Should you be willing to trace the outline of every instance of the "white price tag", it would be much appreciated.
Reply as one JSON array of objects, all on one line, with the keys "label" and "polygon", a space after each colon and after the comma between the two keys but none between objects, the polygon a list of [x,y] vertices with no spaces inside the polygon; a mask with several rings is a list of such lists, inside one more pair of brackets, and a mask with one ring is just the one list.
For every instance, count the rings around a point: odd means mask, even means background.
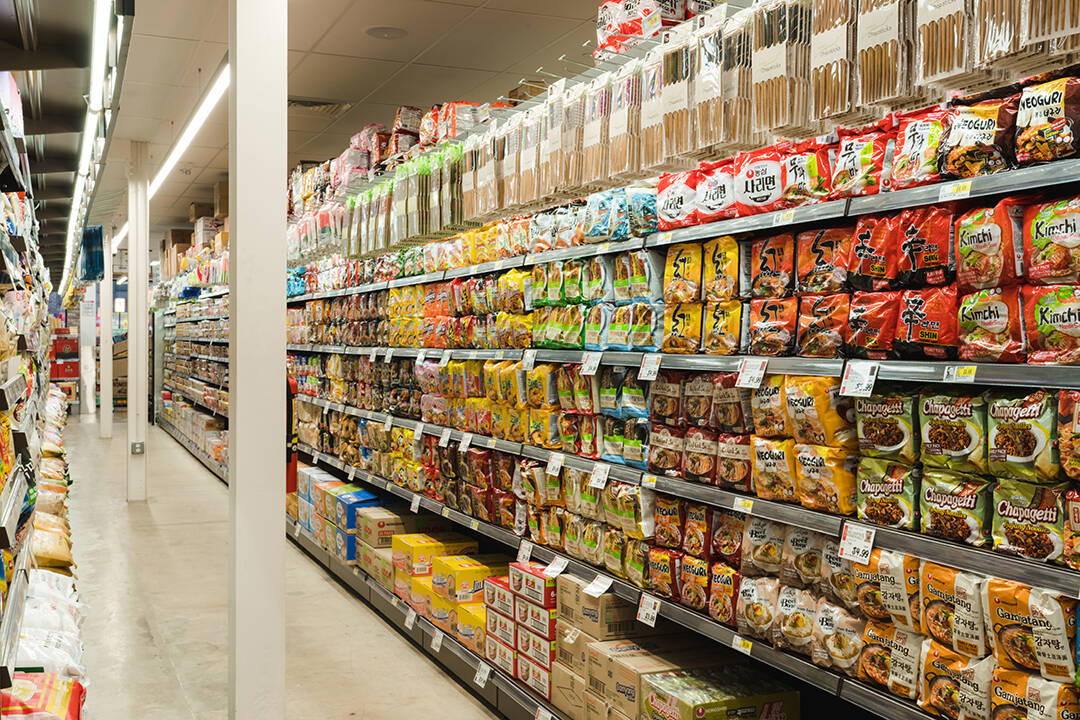
[{"label": "white price tag", "polygon": [[733,509],[740,512],[750,515],[752,515],[754,503],[753,499],[741,497],[736,497],[733,503]]},{"label": "white price tag", "polygon": [[474,683],[483,689],[486,685],[491,673],[491,666],[483,662],[478,662],[477,669],[474,678]]},{"label": "white price tag", "polygon": [[414,494],[411,501],[410,506],[410,511],[413,513],[417,513],[419,512],[421,497],[419,494]]},{"label": "white price tag", "polygon": [[445,518],[450,518],[450,513],[451,511],[449,507],[444,506],[441,511],[441,516]]},{"label": "white price tag", "polygon": [[647,474],[642,476],[641,484],[643,488],[648,488],[655,489],[658,479],[656,475]]},{"label": "white price tag", "polygon": [[393,348],[387,347],[385,351],[384,358],[386,362],[390,362],[393,358],[394,350]]},{"label": "white price tag", "polygon": [[533,311],[534,307],[532,281],[531,277],[524,279],[523,288],[523,296],[524,310],[527,312]]},{"label": "white price tag", "polygon": [[517,555],[517,562],[528,562],[531,558],[531,556],[533,545],[530,541],[522,539],[520,543]]},{"label": "white price tag", "polygon": [[296,538],[300,535],[301,526],[299,522],[293,524],[293,537]]},{"label": "white price tag", "polygon": [[407,630],[412,630],[416,623],[417,618],[417,614],[414,609],[410,608],[407,613],[405,619],[404,624]]},{"label": "white price tag", "polygon": [[348,477],[348,481],[351,483],[355,478],[356,472],[356,466],[350,466]]},{"label": "white price tag", "polygon": [[943,372],[943,381],[957,383],[974,383],[976,378],[977,366],[971,365],[967,366],[947,366]]},{"label": "white price tag", "polygon": [[593,468],[590,476],[589,487],[597,489],[603,489],[606,485],[608,480],[608,476],[610,472],[610,466],[605,463],[596,463]]},{"label": "white price tag", "polygon": [[559,475],[565,460],[564,454],[560,453],[550,453],[545,472],[549,476],[555,476]]},{"label": "white price tag", "polygon": [[479,521],[475,519],[472,519],[469,524],[469,528],[474,531],[477,531],[479,528]]},{"label": "white price tag", "polygon": [[555,578],[567,568],[568,564],[568,558],[561,556],[556,556],[546,568],[542,572],[543,575],[550,578]]},{"label": "white price tag", "polygon": [[846,522],[843,528],[839,550],[839,556],[859,564],[867,564],[870,558],[876,533],[874,528]]},{"label": "white price tag", "polygon": [[650,627],[655,627],[656,620],[658,616],[660,605],[660,599],[654,596],[642,593],[639,603],[636,619]]},{"label": "white price tag", "polygon": [[554,715],[549,711],[545,708],[538,706],[535,713],[534,720],[554,720]]},{"label": "white price tag", "polygon": [[649,38],[657,34],[661,28],[661,14],[658,9],[643,15],[641,24],[643,37]]},{"label": "white price tag", "polygon": [[451,428],[443,428],[441,433],[439,442],[439,446],[444,448],[448,447],[450,441],[451,435]]},{"label": "white price tag", "polygon": [[597,371],[602,358],[602,352],[584,352],[583,362],[581,368],[581,375],[586,376],[590,376],[595,375]]},{"label": "white price tag", "polygon": [[468,450],[472,443],[473,437],[472,433],[466,433],[462,433],[459,448],[460,452],[464,452]]},{"label": "white price tag", "polygon": [[656,379],[662,358],[661,354],[644,354],[642,358],[641,364],[638,375],[638,380],[648,381],[652,381]]},{"label": "white price tag", "polygon": [[478,109],[478,114],[479,122],[482,123],[488,122],[490,119],[490,105],[487,103],[481,105]]},{"label": "white price tag", "polygon": [[963,180],[954,182],[942,184],[939,191],[939,202],[946,202],[952,200],[959,200],[969,197],[972,183],[971,180]]},{"label": "white price tag", "polygon": [[848,360],[845,366],[840,389],[841,396],[850,397],[868,397],[872,395],[877,375],[881,365],[877,361],[854,360]]},{"label": "white price tag", "polygon": [[378,348],[376,347],[371,347],[369,353],[369,359],[371,362],[375,362],[377,358]]},{"label": "white price tag", "polygon": [[452,358],[452,350],[444,350],[441,355],[438,365],[440,367],[446,367]]},{"label": "white price tag", "polygon": [[444,634],[440,629],[436,629],[432,635],[431,644],[431,650],[436,653],[440,652],[443,640]]},{"label": "white price tag", "polygon": [[735,385],[739,388],[744,388],[755,389],[759,388],[766,372],[768,362],[768,358],[747,358],[740,361],[737,379]]},{"label": "white price tag", "polygon": [[537,350],[533,349],[524,349],[522,356],[522,369],[526,372],[531,372],[534,368],[537,354]]},{"label": "white price tag", "polygon": [[598,598],[610,588],[613,582],[613,578],[605,575],[597,574],[593,581],[588,584],[584,589],[584,593],[594,598]]},{"label": "white price tag", "polygon": [[416,364],[422,364],[426,357],[426,349],[420,349],[417,354],[416,359]]},{"label": "white price tag", "polygon": [[383,427],[384,431],[389,432],[392,430],[393,424],[393,416],[388,414],[385,419]]},{"label": "white price tag", "polygon": [[733,636],[731,645],[733,649],[747,655],[751,655],[753,642],[737,634]]}]

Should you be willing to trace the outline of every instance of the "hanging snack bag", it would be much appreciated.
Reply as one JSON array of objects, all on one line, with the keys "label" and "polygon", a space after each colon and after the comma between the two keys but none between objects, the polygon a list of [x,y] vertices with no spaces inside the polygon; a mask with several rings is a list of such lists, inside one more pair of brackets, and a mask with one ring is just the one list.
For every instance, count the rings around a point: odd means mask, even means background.
[{"label": "hanging snack bag", "polygon": [[924,640],[922,646],[919,706],[929,714],[950,720],[983,720],[990,717],[993,704],[991,697],[992,683],[996,668],[993,658],[973,658],[956,652],[932,640]]},{"label": "hanging snack bag", "polygon": [[847,515],[854,514],[857,506],[856,469],[859,460],[858,455],[845,448],[834,448],[818,445],[796,444],[796,457],[799,501],[804,507],[825,512]]},{"label": "hanging snack bag", "polygon": [[1080,277],[1080,196],[1072,196],[1058,200],[1028,205],[1023,211],[1023,261],[1029,282],[1041,284],[1074,284]]},{"label": "hanging snack bag", "polygon": [[1078,417],[1078,405],[1080,405],[1080,390],[1060,390],[1058,393],[1057,426],[1059,456],[1061,467],[1066,476],[1074,480],[1080,480],[1080,427],[1077,423]]},{"label": "hanging snack bag", "polygon": [[976,546],[987,545],[991,534],[993,484],[978,476],[928,467],[923,477],[920,499],[920,529],[923,534]]},{"label": "hanging snack bag", "polygon": [[1028,362],[1032,364],[1080,365],[1080,288],[1074,286],[1056,285],[1052,286],[1023,286],[1021,298],[1027,334]]},{"label": "hanging snack bag", "polygon": [[782,195],[788,206],[794,206],[823,201],[828,198],[831,190],[832,171],[829,154],[831,146],[816,139],[808,139],[791,146],[784,158],[784,185]]},{"label": "hanging snack bag", "polygon": [[849,227],[827,228],[816,230],[803,231],[796,236],[797,258],[797,279],[796,290],[798,294],[820,294],[845,292],[847,288],[847,277],[855,228]]},{"label": "hanging snack bag", "polygon": [[958,290],[962,292],[1012,285],[1024,278],[1024,261],[1022,249],[1024,208],[1017,198],[1005,198],[992,207],[974,208],[956,219],[955,234]]},{"label": "hanging snack bag", "polygon": [[752,244],[750,254],[744,258],[749,263],[750,295],[754,298],[778,298],[790,295],[793,288],[795,253],[795,242],[793,233],[784,233],[779,235],[755,239]]},{"label": "hanging snack bag", "polygon": [[1027,86],[1021,91],[1016,118],[1016,159],[1020,166],[1075,156],[1080,148],[1080,77],[1065,77]]},{"label": "hanging snack bag", "polygon": [[784,356],[791,354],[794,349],[798,322],[798,297],[755,299],[750,302],[748,347],[750,355]]},{"label": "hanging snack bag", "polygon": [[904,209],[896,220],[896,229],[899,252],[898,262],[899,280],[904,287],[916,288],[929,285],[936,286],[946,285],[952,282],[956,274],[953,213],[949,207],[931,205]]},{"label": "hanging snack bag", "polygon": [[898,115],[897,139],[894,152],[891,176],[894,190],[938,182],[940,178],[938,171],[938,150],[944,134],[947,111],[939,107],[934,107]]},{"label": "hanging snack bag", "polygon": [[943,391],[930,387],[921,392],[919,398],[920,433],[921,437],[920,459],[925,465],[975,473],[986,473],[988,469],[986,455],[987,424],[985,399],[981,394]]},{"label": "hanging snack bag", "polygon": [[797,443],[823,445],[838,447],[855,447],[857,440],[854,427],[840,414],[838,406],[840,385],[837,378],[814,376],[799,376],[787,375],[785,379],[785,398],[788,422],[791,433]]},{"label": "hanging snack bag", "polygon": [[797,355],[802,357],[833,358],[842,357],[843,344],[849,341],[848,319],[850,310],[849,294],[844,293],[827,295],[804,295],[799,298],[798,341]]},{"label": "hanging snack bag", "polygon": [[877,122],[861,128],[840,128],[838,132],[840,140],[836,156],[833,162],[830,200],[871,195],[889,189],[893,147],[895,139],[894,119],[891,114]]},{"label": "hanging snack bag", "polygon": [[920,561],[917,557],[883,549],[874,549],[867,564],[853,564],[853,576],[856,582],[859,607],[869,620],[879,623],[891,623],[902,629],[921,633]]},{"label": "hanging snack bag", "polygon": [[751,447],[751,435],[732,435],[721,433],[717,435],[716,445],[717,451],[716,458],[715,481],[718,486],[725,489],[746,493],[751,491],[752,464]]},{"label": "hanging snack bag", "polygon": [[890,291],[888,292],[857,292],[852,295],[848,322],[850,338],[845,347],[845,354],[851,357],[855,357],[878,360],[895,358],[898,354],[895,349],[895,338],[898,319],[901,291]]},{"label": "hanging snack bag", "polygon": [[870,622],[866,626],[859,658],[858,679],[882,687],[903,698],[914,700],[918,695],[920,655],[924,638],[918,634],[887,625]]},{"label": "hanging snack bag", "polygon": [[736,614],[736,624],[740,635],[772,641],[772,630],[778,610],[777,603],[779,591],[779,579],[767,577],[744,577],[740,585]]},{"label": "hanging snack bag", "polygon": [[798,502],[795,456],[795,445],[791,439],[782,440],[755,436],[751,437],[751,445],[753,469],[753,480],[757,496],[763,499],[784,502]]},{"label": "hanging snack bag", "polygon": [[958,353],[959,339],[957,323],[957,299],[955,286],[950,285],[942,287],[933,287],[916,290],[906,290],[901,293],[901,305],[896,328],[895,346],[901,357],[911,359],[955,359]]},{"label": "hanging snack bag", "polygon": [[736,217],[736,206],[734,178],[735,162],[732,157],[714,162],[702,162],[699,166],[699,180],[696,188],[695,209],[697,223],[704,224]]},{"label": "hanging snack bag", "polygon": [[1024,331],[1024,320],[1021,313],[1021,296],[1019,287],[1005,287],[978,291],[961,298],[958,314],[958,325],[960,340],[959,357],[964,360],[987,362],[1023,362],[1026,355],[1026,339]]},{"label": "hanging snack bag", "polygon": [[584,349],[592,351],[602,351],[608,349],[609,341],[609,330],[612,317],[616,307],[608,303],[599,303],[588,308],[585,315],[584,338]]},{"label": "hanging snack bag", "polygon": [[811,656],[815,664],[852,677],[857,675],[857,665],[862,645],[866,621],[850,613],[843,606],[832,603],[829,599],[823,597],[817,600],[816,616],[812,637]]},{"label": "hanging snack bag", "polygon": [[1035,482],[1054,482],[1059,475],[1058,440],[1056,434],[1056,397],[1049,391],[1040,389],[1029,392],[990,391],[987,396],[988,435],[987,439],[989,472],[998,477],[1008,477]]},{"label": "hanging snack bag", "polygon": [[995,550],[1039,560],[1063,564],[1064,530],[1066,521],[1064,501],[1068,483],[1044,486],[1011,479],[1001,479],[993,491],[994,505],[993,533]]},{"label": "hanging snack bag", "polygon": [[[985,615],[984,622],[988,632],[993,654],[999,666],[996,674],[1000,677],[1001,670],[1019,670],[1040,674],[1048,680],[1073,684],[1076,664],[1074,653],[1076,630],[1075,622],[1077,601],[1052,592],[1020,583],[990,577],[986,582],[983,602]],[[1029,694],[1021,692],[1017,699],[1027,699]],[[1055,713],[1043,717],[1058,717]]]},{"label": "hanging snack bag", "polygon": [[661,232],[697,224],[695,206],[697,186],[700,180],[700,173],[695,169],[683,172],[662,173],[657,184],[657,209],[658,227]]},{"label": "hanging snack bag", "polygon": [[734,184],[737,216],[741,217],[778,210],[786,206],[783,200],[784,178],[783,147],[774,145],[746,152],[739,153],[735,160]]},{"label": "hanging snack bag", "polygon": [[[631,305],[631,345],[633,350],[656,352],[660,350],[664,340],[664,303],[637,302]],[[678,347],[692,343],[695,350],[700,342],[700,303],[696,303],[678,307],[698,307],[696,337],[684,337],[680,335],[673,335],[672,345]],[[693,313],[689,311],[683,316],[677,319],[682,323],[672,329],[694,334]]]},{"label": "hanging snack bag", "polygon": [[664,326],[661,350],[666,353],[689,354],[697,353],[701,347],[702,319],[703,302],[684,302],[675,304],[667,304],[664,314]]},{"label": "hanging snack bag", "polygon": [[707,354],[724,355],[738,354],[743,348],[743,340],[749,333],[744,328],[749,324],[749,313],[745,312],[744,303],[736,299],[705,303],[702,351]]},{"label": "hanging snack bag", "polygon": [[739,243],[731,236],[721,236],[705,242],[702,249],[703,271],[703,297],[708,302],[728,300],[738,296],[739,261]]},{"label": "hanging snack bag", "polygon": [[646,250],[628,252],[630,264],[629,282],[631,296],[633,300],[645,302],[654,302],[662,299],[663,285],[663,256],[659,253]]},{"label": "hanging snack bag", "polygon": [[860,218],[856,226],[852,245],[849,271],[847,278],[852,287],[859,290],[876,291],[892,289],[899,286],[898,221],[895,217],[866,215]]},{"label": "hanging snack bag", "polygon": [[938,166],[943,177],[970,178],[1007,170],[1015,164],[1014,149],[1015,124],[1018,101],[1018,95],[1011,95],[1006,97],[979,101],[955,100],[946,117],[947,129],[939,150]]},{"label": "hanging snack bag", "polygon": [[858,519],[889,527],[912,530],[916,528],[919,503],[919,488],[920,474],[918,468],[883,459],[866,457],[860,460],[857,473],[858,497]]},{"label": "hanging snack bag", "polygon": [[[600,255],[587,259],[584,273],[583,290],[583,300],[588,303],[613,302],[615,298],[613,281],[615,270],[614,259],[608,255]],[[538,297],[535,275],[536,268],[543,265],[536,265],[534,269],[534,297]],[[546,272],[544,278],[546,294]]]},{"label": "hanging snack bag", "polygon": [[764,376],[760,386],[752,391],[750,403],[753,422],[752,430],[757,436],[768,437],[783,437],[791,435],[785,392],[785,376],[778,374]]},{"label": "hanging snack bag", "polygon": [[670,245],[667,250],[664,274],[663,299],[666,303],[678,303],[699,301],[701,294],[702,268],[702,245],[695,242]]},{"label": "hanging snack bag", "polygon": [[786,535],[789,529],[785,524],[750,515],[745,521],[741,543],[741,555],[740,568],[744,576],[778,575],[781,567],[783,551]]}]

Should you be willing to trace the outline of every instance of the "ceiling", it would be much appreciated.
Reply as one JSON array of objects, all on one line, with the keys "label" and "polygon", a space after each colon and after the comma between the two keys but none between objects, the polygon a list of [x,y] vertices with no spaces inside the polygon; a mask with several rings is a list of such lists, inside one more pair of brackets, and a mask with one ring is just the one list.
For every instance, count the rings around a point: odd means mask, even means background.
[{"label": "ceiling", "polygon": [[[289,97],[352,104],[338,118],[298,109],[289,110],[288,161],[290,168],[302,160],[323,160],[340,154],[351,136],[371,122],[392,123],[397,104],[425,107],[449,100],[492,102],[519,84],[522,77],[536,80],[538,67],[563,75],[573,75],[584,68],[557,59],[564,54],[578,62],[590,63],[597,2],[590,0],[549,0],[541,5],[527,0],[289,0]],[[179,133],[228,48],[228,0],[138,0],[116,127],[89,222],[120,225],[126,220],[126,174],[130,140],[150,141],[151,166],[156,168]],[[151,249],[167,228],[188,226],[188,206],[191,201],[210,202],[214,182],[228,178],[228,103],[222,101],[151,202]],[[408,31],[402,39],[384,40],[365,34],[369,27],[394,26]]]}]

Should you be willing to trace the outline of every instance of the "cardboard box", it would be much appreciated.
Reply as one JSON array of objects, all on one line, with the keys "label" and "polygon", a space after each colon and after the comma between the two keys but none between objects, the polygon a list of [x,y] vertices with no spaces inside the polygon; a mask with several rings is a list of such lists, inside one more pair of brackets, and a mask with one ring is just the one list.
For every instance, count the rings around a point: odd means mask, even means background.
[{"label": "cardboard box", "polygon": [[513,593],[543,607],[554,607],[556,603],[556,587],[555,578],[548,577],[541,572],[548,566],[541,563],[531,561],[511,563],[509,567],[509,576],[510,588]]},{"label": "cardboard box", "polygon": [[114,342],[113,347],[113,358],[119,358],[121,357],[126,358],[128,353],[128,342],[125,338],[124,340]]},{"label": "cardboard box", "polygon": [[334,541],[331,546],[336,557],[347,565],[358,565],[357,550],[357,543],[355,535],[340,528],[334,525]]},{"label": "cardboard box", "polygon": [[213,241],[213,251],[215,255],[219,255],[229,248],[229,234],[227,231],[223,231],[216,234]]},{"label": "cardboard box", "polygon": [[478,655],[484,655],[485,646],[487,610],[483,603],[476,602],[472,603],[462,603],[457,606],[456,638],[464,645]]},{"label": "cardboard box", "polygon": [[420,615],[426,617],[430,617],[431,599],[433,595],[430,576],[413,576],[410,583],[409,606]]},{"label": "cardboard box", "polygon": [[632,718],[636,714],[641,706],[642,679],[652,673],[711,667],[737,662],[739,658],[733,652],[721,647],[705,647],[699,646],[675,652],[655,654],[621,656],[614,659],[612,665],[612,681],[608,684],[606,697],[611,707]]},{"label": "cardboard box", "polygon": [[577,675],[587,679],[588,671],[588,645],[597,641],[583,631],[560,619],[556,623],[555,639],[556,643],[556,660],[565,665]]},{"label": "cardboard box", "polygon": [[406,570],[401,570],[395,566],[394,571],[394,576],[393,591],[396,596],[408,603],[411,598],[411,584],[413,576]]},{"label": "cardboard box", "polygon": [[542,667],[546,670],[550,669],[556,658],[556,644],[554,640],[544,638],[532,632],[524,626],[517,624],[516,629],[516,648],[521,656],[528,658]]},{"label": "cardboard box", "polygon": [[[636,716],[632,717],[628,716],[609,706],[608,709],[607,720],[635,720]],[[792,720],[798,720],[797,718]]]},{"label": "cardboard box", "polygon": [[384,548],[374,548],[372,560],[372,573],[370,573],[383,587],[390,591],[394,591],[395,571],[392,560],[392,550]]},{"label": "cardboard box", "polygon": [[546,639],[554,639],[557,612],[556,608],[542,608],[521,597],[515,597],[515,622],[527,628],[532,632]]},{"label": "cardboard box", "polygon": [[514,617],[514,596],[509,587],[509,580],[507,576],[486,578],[484,585],[484,604],[510,618]]},{"label": "cardboard box", "polygon": [[229,213],[229,180],[225,180],[214,183],[213,192],[214,216],[217,218],[225,218]]},{"label": "cardboard box", "polygon": [[357,543],[357,563],[359,568],[368,575],[375,578],[374,563],[374,555],[375,549],[358,540]]},{"label": "cardboard box", "polygon": [[588,661],[587,679],[591,690],[607,697],[613,678],[613,665],[615,660],[621,657],[646,655],[651,653],[672,652],[701,641],[697,636],[684,635],[666,636],[655,638],[624,639],[594,642],[587,647]]},{"label": "cardboard box", "polygon": [[457,627],[457,616],[458,618],[457,606],[438,594],[433,590],[430,600],[429,618],[434,625],[448,634],[452,635],[456,635]]},{"label": "cardboard box", "polygon": [[550,671],[529,659],[519,652],[517,658],[517,679],[546,700],[550,700],[551,694],[551,680]]},{"label": "cardboard box", "polygon": [[516,677],[517,655],[516,650],[502,643],[489,634],[485,638],[485,657],[497,668],[512,677]]},{"label": "cardboard box", "polygon": [[587,691],[587,683],[585,679],[560,663],[555,663],[551,669],[551,703],[571,720],[585,720],[586,715],[585,700],[585,695]]},{"label": "cardboard box", "polygon": [[191,202],[189,206],[189,222],[196,223],[198,219],[213,214],[213,206],[209,203]]},{"label": "cardboard box", "polygon": [[598,640],[606,640],[632,636],[650,634],[651,629],[644,625],[636,622],[637,609],[635,605],[610,593],[605,593],[597,598],[583,593],[589,582],[567,573],[563,573],[557,579],[557,599],[558,617]]},{"label": "cardboard box", "polygon": [[489,607],[487,607],[486,618],[486,634],[491,637],[494,637],[511,647],[516,647],[516,625],[512,618],[505,616]]},{"label": "cardboard box", "polygon": [[587,690],[584,697],[585,711],[585,720],[608,720],[608,704],[606,699],[591,690]]},{"label": "cardboard box", "polygon": [[164,239],[162,249],[166,251],[177,246],[184,246],[185,251],[190,244],[190,237],[191,233],[190,229],[176,228],[168,230]]},{"label": "cardboard box", "polygon": [[442,556],[434,559],[432,566],[432,574],[434,591],[453,603],[482,601],[484,597],[484,582],[489,577],[505,575],[508,567],[506,556],[498,554],[474,556],[458,555]]},{"label": "cardboard box", "polygon": [[434,533],[449,529],[449,523],[442,517],[410,513],[406,507],[400,506],[389,507],[385,506],[374,506],[357,509],[354,524],[361,540],[375,548],[390,548],[392,544],[392,537],[397,534],[418,533]]},{"label": "cardboard box", "polygon": [[393,536],[391,545],[394,555],[394,563],[396,568],[418,576],[431,575],[433,559],[439,556],[475,553],[479,550],[477,541],[456,533],[450,532],[431,535],[423,533],[412,533]]},{"label": "cardboard box", "polygon": [[[641,713],[644,720],[683,720],[774,717],[796,720],[800,717],[800,694],[779,683],[762,682],[759,677],[747,682],[745,694],[737,691],[738,681],[715,672],[694,670],[657,673],[648,676],[643,680]],[[686,692],[688,685],[702,688]],[[710,694],[710,688],[714,688],[718,691]]]},{"label": "cardboard box", "polygon": [[356,527],[356,510],[365,507],[376,506],[380,501],[378,496],[368,490],[357,487],[357,490],[337,493],[335,499],[335,523],[342,529],[350,533],[355,533]]}]

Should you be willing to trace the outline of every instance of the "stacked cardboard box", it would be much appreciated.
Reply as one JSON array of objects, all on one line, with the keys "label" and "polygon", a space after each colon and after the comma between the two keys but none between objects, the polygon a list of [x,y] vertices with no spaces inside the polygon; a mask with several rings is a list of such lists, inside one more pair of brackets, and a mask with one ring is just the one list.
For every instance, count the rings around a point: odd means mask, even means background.
[{"label": "stacked cardboard box", "polygon": [[372,493],[357,486],[336,480],[328,473],[316,467],[301,467],[298,471],[298,521],[301,527],[343,562],[353,565],[358,565],[355,517],[357,509],[378,505],[378,498]]},{"label": "stacked cardboard box", "polygon": [[432,581],[433,593],[430,620],[445,632],[454,635],[464,644],[478,654],[484,654],[486,614],[483,601],[486,578],[506,574],[508,565],[508,558],[502,554],[469,556],[445,556],[436,558],[433,564]]},{"label": "stacked cardboard box", "polygon": [[394,591],[394,573],[392,539],[393,535],[417,532],[433,533],[447,530],[450,524],[442,518],[410,513],[405,506],[396,505],[361,507],[356,511],[354,520],[358,542],[359,566],[388,590]]},{"label": "stacked cardboard box", "polygon": [[430,616],[431,589],[433,564],[437,556],[474,554],[478,552],[478,542],[460,534],[452,532],[435,533],[410,533],[394,535],[391,541],[394,568],[394,593],[410,604],[417,613],[426,617]]}]

